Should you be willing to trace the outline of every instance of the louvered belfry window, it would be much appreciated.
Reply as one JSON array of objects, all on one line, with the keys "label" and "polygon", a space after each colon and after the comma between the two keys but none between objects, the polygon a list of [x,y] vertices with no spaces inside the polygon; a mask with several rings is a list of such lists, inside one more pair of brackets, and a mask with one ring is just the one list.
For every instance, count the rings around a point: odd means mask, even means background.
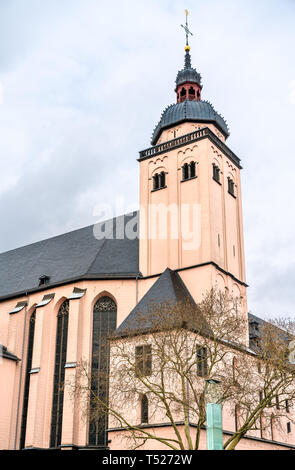
[{"label": "louvered belfry window", "polygon": [[63,406],[65,369],[67,345],[68,328],[69,306],[69,302],[67,299],[61,306],[58,313],[57,322],[56,344],[55,359],[54,381],[51,424],[50,447],[55,448],[59,447],[61,443],[62,431]]},{"label": "louvered belfry window", "polygon": [[30,373],[32,366],[33,349],[34,341],[35,324],[36,316],[36,309],[32,314],[30,318],[29,324],[28,345],[27,350],[26,371],[24,389],[23,407],[22,416],[21,432],[20,441],[20,449],[24,449],[25,445],[26,431],[27,421],[28,405],[30,382]]},{"label": "louvered belfry window", "polygon": [[95,303],[93,314],[92,360],[91,379],[90,417],[89,426],[89,446],[106,447],[108,442],[107,430],[108,420],[105,412],[99,409],[97,401],[94,397],[98,397],[102,401],[108,401],[108,395],[109,358],[109,349],[108,336],[116,329],[117,309],[115,302],[109,297],[102,297]]}]

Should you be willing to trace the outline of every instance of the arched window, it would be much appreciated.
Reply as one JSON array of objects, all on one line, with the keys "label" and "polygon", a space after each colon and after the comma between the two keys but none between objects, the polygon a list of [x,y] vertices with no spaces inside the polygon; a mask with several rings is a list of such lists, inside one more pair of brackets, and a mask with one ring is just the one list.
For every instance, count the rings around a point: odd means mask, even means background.
[{"label": "arched window", "polygon": [[185,163],[182,168],[182,173],[183,181],[185,181],[196,177],[196,162],[193,161],[189,163],[191,164]]},{"label": "arched window", "polygon": [[160,174],[156,173],[153,177],[153,191],[164,188],[166,187],[166,175],[165,171],[162,171]]},{"label": "arched window", "polygon": [[185,180],[189,179],[189,167],[187,163],[185,163],[182,168],[183,176],[183,180]]},{"label": "arched window", "polygon": [[195,98],[195,91],[193,87],[191,86],[189,90],[189,98],[190,100],[194,100]]},{"label": "arched window", "polygon": [[233,180],[229,177],[228,178],[228,193],[235,197],[235,184]]},{"label": "arched window", "polygon": [[220,171],[219,167],[215,164],[213,164],[213,178],[216,182],[220,183]]},{"label": "arched window", "polygon": [[28,345],[27,348],[26,373],[25,377],[24,390],[23,406],[22,415],[21,432],[20,441],[20,449],[24,449],[25,445],[26,431],[27,421],[28,405],[30,382],[30,373],[32,366],[33,349],[34,341],[35,324],[36,314],[36,309],[32,314],[29,321]]},{"label": "arched window", "polygon": [[159,189],[160,184],[159,175],[160,174],[155,174],[153,177],[153,188],[154,190]]},{"label": "arched window", "polygon": [[186,95],[186,89],[184,88],[182,88],[181,93],[181,97],[185,97]]},{"label": "arched window", "polygon": [[52,410],[51,425],[50,448],[57,448],[61,443],[62,429],[63,407],[64,390],[63,389],[64,384],[65,370],[67,346],[68,327],[69,307],[69,301],[65,300],[61,306],[58,313],[57,320],[56,346],[55,359],[54,382],[53,393],[53,399]]},{"label": "arched window", "polygon": [[196,175],[196,163],[193,161],[192,161],[189,166],[190,168],[190,178],[194,178]]},{"label": "arched window", "polygon": [[141,401],[141,424],[148,424],[149,420],[149,410],[148,399],[146,395],[143,395]]},{"label": "arched window", "polygon": [[[103,297],[98,300],[94,306],[93,315],[92,350],[91,388],[91,396],[98,397],[102,401],[106,401],[108,397],[109,354],[109,346],[107,338],[116,328],[117,307],[114,301],[108,297]],[[100,409],[95,399],[92,399],[90,403],[89,441],[89,445],[94,446],[107,446],[107,429],[108,421],[106,413]]]}]

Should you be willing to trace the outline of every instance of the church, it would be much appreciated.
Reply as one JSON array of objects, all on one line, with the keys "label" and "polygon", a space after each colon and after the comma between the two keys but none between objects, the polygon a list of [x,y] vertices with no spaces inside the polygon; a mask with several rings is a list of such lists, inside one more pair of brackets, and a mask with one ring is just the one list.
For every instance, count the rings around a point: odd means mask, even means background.
[{"label": "church", "polygon": [[[140,210],[136,212],[0,254],[0,378],[0,449],[14,450],[31,449],[113,449],[113,441],[107,433],[108,421],[103,432],[83,417],[78,396],[74,399],[64,392],[63,384],[70,380],[75,381],[79,361],[84,357],[96,370],[105,358],[100,346],[101,339],[119,330],[121,325],[139,308],[143,310],[148,301],[176,299],[189,294],[197,304],[205,292],[216,286],[229,291],[242,299],[242,316],[249,326],[244,342],[248,347],[255,336],[255,327],[261,320],[248,314],[243,231],[241,180],[242,163],[239,158],[228,146],[229,128],[224,118],[216,111],[211,103],[202,99],[203,88],[201,76],[192,64],[190,47],[187,41],[183,68],[177,74],[175,87],[176,101],[164,110],[153,132],[150,147],[139,152]],[[295,434],[288,431],[283,442],[259,436],[244,440],[241,448],[268,449],[295,448]],[[160,425],[153,422],[152,428]]]}]

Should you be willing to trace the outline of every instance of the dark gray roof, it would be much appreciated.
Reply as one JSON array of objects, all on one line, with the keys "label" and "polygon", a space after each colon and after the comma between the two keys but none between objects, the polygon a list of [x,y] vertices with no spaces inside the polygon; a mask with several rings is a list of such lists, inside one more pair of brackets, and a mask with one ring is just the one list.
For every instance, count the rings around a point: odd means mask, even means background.
[{"label": "dark gray roof", "polygon": [[18,357],[8,351],[6,347],[0,344],[0,360],[2,356],[4,358],[5,358],[9,360],[15,361],[15,362],[19,361]]},{"label": "dark gray roof", "polygon": [[[50,278],[49,283],[46,287],[73,280],[89,278],[103,278],[134,277],[139,274],[138,239],[138,232],[135,239],[131,240],[125,236],[125,226],[131,220],[137,221],[136,230],[138,230],[138,212],[116,218],[109,221],[94,225],[0,254],[0,298],[23,294],[39,288],[39,278],[44,275]],[[98,232],[109,228],[112,227],[111,233],[100,241],[93,235]],[[110,235],[115,237],[116,228],[120,238],[111,239]]]},{"label": "dark gray roof", "polygon": [[171,105],[166,108],[162,114],[160,121],[154,131],[151,142],[154,146],[163,130],[179,123],[187,121],[213,123],[217,126],[227,138],[229,135],[229,130],[226,122],[223,117],[216,112],[211,103],[204,101],[193,101],[185,100],[184,102]]},{"label": "dark gray roof", "polygon": [[196,305],[190,293],[178,273],[167,268],[152,286],[149,290],[114,333],[114,335],[121,335],[128,332],[128,334],[138,332],[138,328],[141,331],[147,331],[153,327],[155,320],[153,316],[153,307],[157,305],[160,306],[168,302],[169,305],[174,305],[180,302],[189,302],[193,305]]},{"label": "dark gray roof", "polygon": [[191,59],[189,51],[186,51],[185,58],[185,64],[184,68],[180,71],[178,73],[176,80],[176,86],[188,82],[192,82],[201,85],[201,76],[196,70],[196,69],[191,66]]}]

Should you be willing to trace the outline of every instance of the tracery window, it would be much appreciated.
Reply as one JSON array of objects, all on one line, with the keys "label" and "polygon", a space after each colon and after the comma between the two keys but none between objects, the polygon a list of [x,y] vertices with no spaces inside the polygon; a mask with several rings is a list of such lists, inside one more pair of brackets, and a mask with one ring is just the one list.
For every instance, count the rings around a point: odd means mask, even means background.
[{"label": "tracery window", "polygon": [[[91,394],[94,398],[96,396],[103,401],[108,401],[108,387],[109,365],[109,346],[107,338],[116,329],[117,309],[115,302],[110,298],[105,296],[100,298],[94,306],[93,313],[92,353],[91,386]],[[107,415],[99,408],[95,399],[90,399],[89,445],[107,447],[108,438],[106,430],[108,425]]]},{"label": "tracery window", "polygon": [[32,366],[33,349],[34,341],[35,326],[36,314],[36,309],[32,314],[29,321],[28,345],[27,350],[26,371],[24,387],[23,409],[22,412],[21,434],[20,439],[20,449],[24,449],[25,445],[26,431],[27,421],[28,405],[30,382],[30,373]]},{"label": "tracery window", "polygon": [[69,310],[69,301],[65,300],[62,304],[59,310],[57,318],[56,348],[55,355],[54,385],[53,390],[53,398],[51,422],[50,448],[56,448],[61,445],[62,429],[63,407],[65,370],[67,347],[68,326]]}]

